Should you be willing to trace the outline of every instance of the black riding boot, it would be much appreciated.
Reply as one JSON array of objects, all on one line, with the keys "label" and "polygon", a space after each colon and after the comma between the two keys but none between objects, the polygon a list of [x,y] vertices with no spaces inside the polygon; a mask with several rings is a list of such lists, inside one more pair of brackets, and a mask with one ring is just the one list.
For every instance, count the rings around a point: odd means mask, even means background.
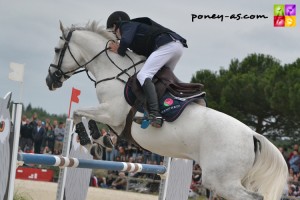
[{"label": "black riding boot", "polygon": [[160,113],[159,112],[159,107],[157,94],[154,83],[152,81],[150,78],[147,78],[144,83],[143,86],[143,90],[146,97],[149,113],[149,119],[151,123],[152,126],[159,128],[161,127],[163,123],[163,119]]}]

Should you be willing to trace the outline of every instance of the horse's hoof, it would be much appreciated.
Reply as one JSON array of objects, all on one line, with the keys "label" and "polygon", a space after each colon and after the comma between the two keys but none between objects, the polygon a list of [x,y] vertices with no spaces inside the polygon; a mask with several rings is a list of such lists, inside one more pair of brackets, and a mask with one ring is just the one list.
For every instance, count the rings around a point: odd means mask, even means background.
[{"label": "horse's hoof", "polygon": [[90,132],[90,134],[95,141],[97,139],[100,138],[101,135],[99,130],[98,129],[96,122],[93,120],[89,120],[88,125]]},{"label": "horse's hoof", "polygon": [[90,154],[92,155],[94,159],[99,160],[103,159],[102,158],[103,151],[101,146],[98,144],[94,143],[91,148],[90,150]]},{"label": "horse's hoof", "polygon": [[88,144],[91,144],[91,141],[87,133],[83,123],[81,122],[77,124],[76,123],[76,127],[75,131],[78,135],[79,139],[81,145],[84,146]]},{"label": "horse's hoof", "polygon": [[111,139],[108,135],[104,135],[106,136],[103,136],[103,143],[105,147],[109,148],[113,148],[114,146]]},{"label": "horse's hoof", "polygon": [[109,148],[113,148],[114,146],[110,137],[111,136],[106,135],[104,136],[103,136],[95,140],[93,140],[93,143],[96,143],[102,146],[102,147]]}]

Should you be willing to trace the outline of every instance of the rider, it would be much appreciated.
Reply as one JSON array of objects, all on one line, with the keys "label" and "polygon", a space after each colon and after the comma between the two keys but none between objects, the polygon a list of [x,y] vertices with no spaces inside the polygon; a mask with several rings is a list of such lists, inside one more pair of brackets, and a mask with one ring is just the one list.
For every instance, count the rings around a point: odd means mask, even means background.
[{"label": "rider", "polygon": [[147,59],[144,65],[137,75],[138,80],[143,89],[147,102],[149,111],[149,115],[148,119],[150,120],[152,126],[159,128],[163,125],[163,120],[159,109],[157,93],[154,85],[152,81],[153,76],[164,66],[168,67],[173,71],[183,52],[183,48],[187,47],[186,40],[176,33],[158,24],[150,19],[145,17],[143,18],[130,19],[128,15],[122,11],[116,11],[110,15],[107,21],[107,28],[113,30],[120,41],[119,43],[113,42],[109,43],[110,50],[124,57],[127,49],[128,48],[140,55],[146,56]]}]

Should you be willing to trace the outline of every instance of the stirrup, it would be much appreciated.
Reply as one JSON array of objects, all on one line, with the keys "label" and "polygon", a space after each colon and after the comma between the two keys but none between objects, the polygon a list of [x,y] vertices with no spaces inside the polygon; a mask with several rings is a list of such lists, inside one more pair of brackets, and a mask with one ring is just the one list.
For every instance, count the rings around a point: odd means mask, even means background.
[{"label": "stirrup", "polygon": [[152,114],[150,114],[149,117],[148,117],[152,126],[157,128],[161,128],[163,124],[163,118],[160,116],[156,116]]},{"label": "stirrup", "polygon": [[80,142],[81,145],[84,146],[88,144],[91,144],[91,141],[88,135],[84,126],[83,122],[79,122],[81,123],[76,124],[76,128],[75,131],[78,135]]},{"label": "stirrup", "polygon": [[142,117],[134,117],[133,119],[134,123],[135,121],[136,123],[141,125],[141,128],[145,128],[144,129],[148,127],[150,123],[153,127],[160,128],[161,128],[164,120],[163,119],[161,116],[158,117],[152,114],[151,114],[148,116],[146,115]]},{"label": "stirrup", "polygon": [[88,125],[90,132],[90,134],[95,141],[97,139],[100,138],[101,135],[96,123],[94,120],[89,120]]}]

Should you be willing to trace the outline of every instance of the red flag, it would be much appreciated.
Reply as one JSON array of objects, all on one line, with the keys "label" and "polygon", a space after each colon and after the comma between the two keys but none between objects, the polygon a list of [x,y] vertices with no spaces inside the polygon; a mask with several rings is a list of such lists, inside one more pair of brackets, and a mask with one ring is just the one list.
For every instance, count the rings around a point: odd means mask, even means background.
[{"label": "red flag", "polygon": [[70,103],[68,115],[68,118],[70,118],[70,115],[72,102],[79,103],[79,98],[78,96],[80,95],[81,91],[73,87],[72,88],[72,93]]},{"label": "red flag", "polygon": [[72,89],[72,93],[71,100],[72,102],[79,103],[79,97],[78,96],[80,95],[81,91],[73,87]]}]

